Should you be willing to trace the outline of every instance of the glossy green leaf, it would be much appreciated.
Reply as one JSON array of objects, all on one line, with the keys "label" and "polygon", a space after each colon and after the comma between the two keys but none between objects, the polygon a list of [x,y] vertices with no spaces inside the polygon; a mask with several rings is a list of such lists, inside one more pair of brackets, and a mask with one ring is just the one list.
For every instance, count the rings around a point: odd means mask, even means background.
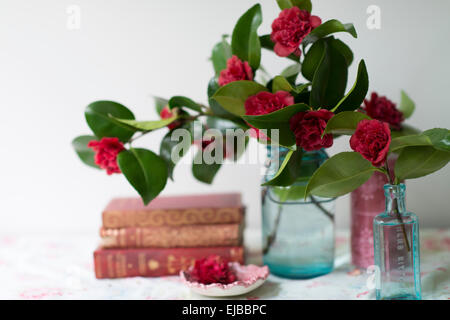
[{"label": "glossy green leaf", "polygon": [[215,115],[219,117],[231,120],[238,123],[242,124],[243,122],[241,118],[229,112],[222,107],[216,100],[212,98],[213,96],[220,87],[217,82],[217,81],[214,77],[209,81],[208,86],[208,90],[207,90],[209,105],[214,114]]},{"label": "glossy green leaf", "polygon": [[261,45],[257,30],[262,21],[261,5],[256,4],[241,16],[236,25],[233,31],[231,45],[233,54],[237,55],[242,61],[247,61],[254,70],[259,68],[261,57]]},{"label": "glossy green leaf", "polygon": [[364,119],[372,119],[365,114],[360,112],[350,111],[345,111],[335,115],[329,120],[325,129],[324,134],[330,133],[344,135],[352,135],[356,129],[359,122]]},{"label": "glossy green leaf", "polygon": [[289,122],[293,115],[299,112],[310,110],[309,106],[305,104],[294,104],[281,109],[271,113],[257,116],[242,116],[242,118],[256,128],[261,129],[267,129],[267,135],[272,139],[271,129],[279,129],[279,139],[278,144],[285,146],[291,146],[295,144],[295,137],[293,132],[291,131]]},{"label": "glossy green leaf", "polygon": [[157,113],[160,114],[164,107],[169,105],[168,104],[169,100],[168,100],[164,98],[154,96],[155,106]]},{"label": "glossy green leaf", "polygon": [[170,109],[179,108],[186,108],[199,112],[203,111],[202,110],[201,106],[189,98],[182,96],[175,96],[170,99],[168,104]]},{"label": "glossy green leaf", "polygon": [[278,171],[273,178],[269,181],[263,184],[263,186],[289,186],[293,184],[301,173],[302,156],[303,154],[302,148],[298,150],[289,150],[284,159]]},{"label": "glossy green leaf", "polygon": [[307,80],[312,81],[315,73],[323,58],[325,47],[325,40],[320,40],[313,44],[306,54],[301,66],[301,70],[302,74]]},{"label": "glossy green leaf", "polygon": [[401,181],[407,179],[412,179],[422,177],[430,174],[444,167],[450,160],[450,152],[440,150],[427,146],[415,146],[411,147],[407,147],[402,150],[396,162],[395,171],[396,178]]},{"label": "glossy green leaf", "polygon": [[[173,171],[177,163],[176,163],[172,157],[172,153],[174,149],[180,142],[176,139],[172,140],[173,131],[169,131],[163,138],[160,145],[159,155],[166,163],[168,171],[169,178],[173,180]],[[187,153],[188,149],[181,148],[178,154],[180,160]],[[181,127],[188,130],[188,125],[185,125]],[[191,142],[188,144],[191,145],[192,143],[192,135],[191,137]]]},{"label": "glossy green leaf", "polygon": [[311,0],[277,0],[277,2],[281,10],[287,9],[292,7],[295,6],[299,7],[300,9],[305,10],[309,12],[311,12],[312,8],[312,5]]},{"label": "glossy green leaf", "polygon": [[285,187],[281,187],[275,186],[270,188],[276,196],[280,199],[278,200],[283,203],[284,202],[291,200],[291,201],[298,200],[302,200],[305,198],[306,186],[307,185],[302,185],[296,186],[298,185],[291,185],[293,186]]},{"label": "glossy green leaf", "polygon": [[340,51],[340,52],[344,57],[347,63],[348,68],[352,63],[354,58],[354,56],[352,51],[345,43],[338,39],[333,39],[332,44],[336,49]]},{"label": "glossy green leaf", "polygon": [[225,69],[227,68],[227,61],[232,57],[232,53],[230,44],[228,43],[225,36],[224,36],[221,42],[218,43],[213,47],[212,54],[211,58],[216,75],[217,76],[219,76],[220,72]]},{"label": "glossy green leaf", "polygon": [[289,92],[294,91],[294,89],[287,79],[285,77],[281,76],[277,76],[273,79],[272,88],[272,92],[275,93],[279,91],[285,91]]},{"label": "glossy green leaf", "polygon": [[434,147],[435,148],[444,151],[450,152],[450,130],[442,128],[433,128],[435,129],[430,129],[423,132],[422,134],[430,139],[431,143]]},{"label": "glossy green leaf", "polygon": [[245,114],[245,109],[244,105],[247,98],[258,93],[263,91],[267,91],[267,88],[255,82],[251,81],[244,80],[242,81],[238,81],[232,82],[218,89],[212,98],[218,102],[223,108],[234,115],[241,116]]},{"label": "glossy green leaf", "polygon": [[132,128],[136,131],[150,131],[166,127],[168,125],[173,122],[177,119],[177,118],[176,114],[170,118],[157,120],[153,121],[135,121],[137,120],[114,119],[117,121]]},{"label": "glossy green leaf", "polygon": [[391,135],[392,139],[403,136],[414,135],[419,134],[422,132],[420,130],[409,125],[403,124],[402,125],[400,130],[395,130],[391,129]]},{"label": "glossy green leaf", "polygon": [[421,135],[415,135],[405,136],[394,138],[391,141],[389,149],[390,152],[395,152],[403,148],[411,146],[432,146],[432,142],[431,142],[430,138],[424,135],[420,134]]},{"label": "glossy green leaf", "polygon": [[409,118],[414,112],[415,108],[415,104],[411,99],[406,93],[406,92],[402,90],[401,93],[401,101],[399,106],[399,110],[402,112],[405,119]]},{"label": "glossy green leaf", "polygon": [[325,42],[324,44],[325,48],[321,61],[313,77],[310,99],[310,104],[314,109],[321,108],[332,109],[341,100],[344,95],[348,76],[348,69],[346,61],[342,54],[333,46]]},{"label": "glossy green leaf", "polygon": [[212,184],[213,181],[221,166],[221,164],[217,163],[208,164],[203,161],[202,151],[200,149],[196,155],[193,162],[192,167],[192,172],[194,177],[198,180],[204,183],[208,184]]},{"label": "glossy green leaf", "polygon": [[126,107],[118,103],[111,101],[97,101],[88,105],[85,110],[85,116],[87,123],[91,129],[98,138],[109,137],[116,137],[123,142],[127,142],[133,135],[136,131],[126,126],[122,125],[113,119],[112,117],[123,119],[135,120],[133,113]]},{"label": "glossy green leaf", "polygon": [[[274,49],[274,45],[275,45],[272,41],[270,37],[270,33],[269,35],[266,35],[260,36],[260,39],[261,47],[268,50],[273,51]],[[299,56],[294,56],[296,55],[292,54],[287,57],[287,58],[296,62],[299,62],[300,58]]]},{"label": "glossy green leaf", "polygon": [[331,111],[335,112],[348,111],[352,111],[358,109],[362,104],[367,94],[369,86],[369,79],[367,71],[364,60],[361,61],[358,67],[357,77],[355,82],[351,90],[347,93],[345,97],[341,99],[334,109]]},{"label": "glossy green leaf", "polygon": [[165,161],[160,157],[151,151],[144,149],[131,149],[120,152],[117,158],[119,167],[126,178],[129,182],[140,195],[144,203],[147,204],[157,196],[164,188],[166,184],[168,175],[167,167]]},{"label": "glossy green leaf", "polygon": [[88,135],[84,135],[76,138],[72,141],[72,145],[75,151],[82,162],[87,165],[97,169],[100,169],[98,165],[95,164],[95,160],[94,159],[95,153],[92,149],[87,147],[88,143],[93,140],[98,140],[98,138],[94,136]]},{"label": "glossy green leaf", "polygon": [[332,157],[323,163],[316,171],[311,178],[307,186],[305,197],[311,194],[322,197],[329,197],[329,198],[341,196],[354,190],[367,181],[377,169],[368,161],[363,158],[358,152],[342,152]]},{"label": "glossy green leaf", "polygon": [[337,20],[329,20],[319,26],[313,30],[305,38],[301,43],[305,46],[315,42],[320,39],[332,34],[340,32],[345,32],[351,34],[355,38],[357,38],[357,34],[353,24],[349,23],[347,24],[343,24]]},{"label": "glossy green leaf", "polygon": [[291,65],[286,68],[281,72],[281,76],[285,77],[288,82],[292,85],[295,85],[296,80],[301,70],[301,65],[298,63],[294,63],[296,64]]}]

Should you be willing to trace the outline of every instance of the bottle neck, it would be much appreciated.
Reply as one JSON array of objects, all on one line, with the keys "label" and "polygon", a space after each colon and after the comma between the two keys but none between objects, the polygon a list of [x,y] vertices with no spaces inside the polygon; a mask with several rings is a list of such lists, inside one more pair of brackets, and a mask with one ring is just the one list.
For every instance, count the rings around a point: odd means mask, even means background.
[{"label": "bottle neck", "polygon": [[396,216],[399,214],[406,214],[405,199],[405,192],[406,188],[404,184],[394,185],[386,184],[384,187],[385,194],[386,208],[386,213],[389,215]]}]

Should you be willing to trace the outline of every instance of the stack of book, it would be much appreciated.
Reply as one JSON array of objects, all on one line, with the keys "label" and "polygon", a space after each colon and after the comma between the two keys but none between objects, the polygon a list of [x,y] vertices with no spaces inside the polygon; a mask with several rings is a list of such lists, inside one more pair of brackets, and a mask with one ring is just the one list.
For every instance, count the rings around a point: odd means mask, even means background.
[{"label": "stack of book", "polygon": [[103,212],[102,219],[103,224],[100,231],[101,245],[94,253],[95,274],[98,279],[132,277],[136,276],[151,277],[174,275],[192,265],[196,259],[204,258],[210,255],[218,255],[230,261],[244,262],[243,235],[245,209],[242,204],[240,194],[229,193],[208,195],[160,197],[153,200],[148,206],[144,206],[140,198],[117,198],[112,200]]}]

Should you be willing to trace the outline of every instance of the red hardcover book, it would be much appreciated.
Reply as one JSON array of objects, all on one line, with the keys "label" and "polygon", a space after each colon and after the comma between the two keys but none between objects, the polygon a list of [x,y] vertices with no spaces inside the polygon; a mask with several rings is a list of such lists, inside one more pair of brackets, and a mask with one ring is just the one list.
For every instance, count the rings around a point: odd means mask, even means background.
[{"label": "red hardcover book", "polygon": [[153,277],[173,275],[177,275],[180,271],[188,268],[193,265],[194,261],[211,255],[218,255],[230,261],[234,261],[244,264],[244,248],[242,247],[218,247],[196,248],[173,248],[169,249],[161,248],[131,249],[97,249],[94,253],[95,274],[97,279],[133,277],[139,276],[146,277]]},{"label": "red hardcover book", "polygon": [[225,194],[196,195],[186,196],[173,196],[159,197],[153,200],[149,205],[145,206],[140,198],[117,198],[112,200],[103,212],[103,227],[113,229],[131,227],[172,226],[189,225],[212,224],[226,224],[239,223],[243,220],[244,210],[241,200],[241,195],[237,193],[229,193]]},{"label": "red hardcover book", "polygon": [[106,248],[148,248],[152,247],[159,248],[196,247],[238,246],[242,244],[242,224],[218,224],[214,225],[193,225],[171,226],[147,227],[134,227],[115,229],[100,228],[101,243],[101,247]]}]

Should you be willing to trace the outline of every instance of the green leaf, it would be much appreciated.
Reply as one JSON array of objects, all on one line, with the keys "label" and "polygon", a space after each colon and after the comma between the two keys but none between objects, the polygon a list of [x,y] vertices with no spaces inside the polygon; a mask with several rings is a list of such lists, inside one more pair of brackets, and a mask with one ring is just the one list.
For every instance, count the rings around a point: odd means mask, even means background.
[{"label": "green leaf", "polygon": [[[173,180],[173,171],[177,163],[173,161],[172,156],[173,149],[181,142],[177,139],[172,140],[173,131],[169,131],[163,138],[160,145],[160,149],[159,154],[162,159],[166,162],[168,173],[169,178]],[[188,149],[181,148],[179,152],[180,159],[187,153]],[[186,124],[181,128],[188,129],[189,125]],[[192,135],[191,137],[191,145],[192,143]]]},{"label": "green leaf", "polygon": [[406,92],[402,90],[401,93],[401,100],[399,108],[400,111],[402,112],[405,119],[410,118],[413,113],[415,109],[415,104],[406,93]]},{"label": "green leaf", "polygon": [[430,174],[444,167],[450,160],[450,153],[445,151],[438,150],[432,147],[426,146],[415,146],[411,147],[407,147],[402,150],[396,162],[395,171],[396,178],[401,181],[407,179],[412,179],[422,177]]},{"label": "green leaf", "polygon": [[324,53],[325,47],[325,42],[332,46],[335,50],[339,51],[344,58],[348,67],[350,66],[353,60],[353,54],[349,47],[344,43],[340,40],[332,38],[326,38],[315,42],[305,54],[304,60],[302,64],[302,73],[305,78],[312,81],[315,73],[322,59]]},{"label": "green leaf", "polygon": [[[259,38],[260,39],[261,47],[268,50],[273,51],[274,49],[275,44],[272,42],[270,34],[268,35],[264,35]],[[299,62],[300,58],[299,56],[294,56],[296,55],[292,54],[287,57],[287,58],[292,60],[296,62]]]},{"label": "green leaf", "polygon": [[164,188],[166,184],[168,175],[166,163],[163,159],[151,151],[143,149],[131,149],[129,150],[125,150],[119,153],[117,158],[119,167],[129,182],[140,195],[143,201],[146,205],[158,195]]},{"label": "green leaf", "polygon": [[369,79],[367,71],[364,60],[361,61],[358,67],[358,71],[356,81],[351,89],[344,98],[343,97],[332,111],[335,112],[336,110],[343,111],[351,111],[355,110],[359,108],[363,102],[367,94],[369,86]]},{"label": "green leaf", "polygon": [[419,134],[422,132],[420,130],[409,125],[403,124],[402,125],[400,130],[392,130],[391,128],[391,135],[392,139],[403,136],[414,135]]},{"label": "green leaf", "polygon": [[397,151],[406,147],[419,146],[429,146],[442,151],[450,152],[450,134],[448,129],[435,128],[422,132],[424,133],[419,134],[404,136],[397,137],[392,139],[389,150],[393,152]]},{"label": "green leaf", "polygon": [[347,63],[348,68],[351,64],[352,64],[354,56],[352,51],[345,43],[338,39],[333,39],[332,44],[344,57]]},{"label": "green leaf", "polygon": [[346,32],[350,34],[355,38],[357,38],[357,34],[353,24],[349,23],[347,24],[343,24],[337,20],[329,20],[319,26],[313,30],[305,38],[301,43],[305,46],[312,43],[331,34],[341,32]]},{"label": "green leaf", "polygon": [[132,128],[137,131],[149,131],[158,129],[166,127],[168,125],[177,119],[177,118],[176,114],[170,118],[152,121],[138,121],[134,120],[116,119],[115,117],[115,120]]},{"label": "green leaf", "polygon": [[259,68],[261,57],[261,44],[257,32],[258,27],[261,25],[262,21],[261,5],[256,4],[241,16],[236,25],[233,31],[231,45],[233,54],[237,55],[242,61],[247,61],[254,70]]},{"label": "green leaf", "polygon": [[293,115],[299,112],[310,110],[310,108],[305,104],[301,103],[288,106],[274,112],[267,114],[255,116],[245,115],[247,116],[242,116],[242,118],[256,128],[261,129],[267,129],[267,135],[272,139],[271,130],[269,129],[279,129],[279,144],[285,146],[291,146],[295,144],[295,134],[291,131],[289,122]]},{"label": "green leaf", "polygon": [[245,125],[245,124],[241,118],[229,112],[222,107],[216,100],[212,98],[215,93],[220,88],[215,78],[214,77],[209,81],[208,86],[208,90],[207,90],[209,102],[210,107],[215,115],[222,118],[228,119],[232,121],[241,125]]},{"label": "green leaf", "polygon": [[290,84],[295,85],[296,80],[301,70],[301,65],[298,63],[296,63],[286,68],[281,72],[281,76],[285,77]]},{"label": "green leaf", "polygon": [[423,132],[422,134],[426,136],[430,139],[431,143],[434,147],[435,148],[444,151],[450,152],[450,130],[441,128],[433,128],[435,129],[430,129]]},{"label": "green leaf", "polygon": [[312,5],[311,0],[277,0],[277,2],[281,10],[287,9],[292,7],[295,6],[299,7],[300,9],[305,10],[309,12],[311,12],[312,8]]},{"label": "green leaf", "polygon": [[333,133],[333,134],[352,135],[356,129],[359,122],[364,119],[372,119],[365,114],[360,112],[350,111],[344,111],[333,116],[327,123],[327,125],[324,131],[324,134]]},{"label": "green leaf", "polygon": [[299,176],[301,171],[302,157],[303,153],[302,148],[298,150],[289,150],[282,163],[278,171],[274,177],[269,181],[264,183],[263,186],[289,186],[293,184]]},{"label": "green leaf", "polygon": [[332,157],[323,163],[316,171],[311,178],[306,188],[305,198],[310,194],[322,197],[337,197],[353,191],[368,180],[377,169],[371,165],[371,163],[363,158],[358,152],[342,152]]},{"label": "green leaf", "polygon": [[132,137],[135,132],[136,131],[124,125],[122,125],[109,116],[122,119],[135,119],[133,113],[126,107],[118,103],[111,101],[97,101],[88,105],[85,110],[85,117],[88,125],[98,138],[109,137],[116,137],[123,142],[127,142]]},{"label": "green leaf", "polygon": [[294,90],[294,89],[284,76],[277,76],[273,79],[272,88],[272,92],[275,93],[278,91],[285,91],[290,92]]},{"label": "green leaf", "polygon": [[432,144],[430,138],[424,135],[420,134],[421,135],[415,135],[405,136],[399,137],[392,139],[390,144],[389,149],[390,152],[394,152],[409,146],[432,146]]},{"label": "green leaf", "polygon": [[280,202],[285,202],[289,200],[302,200],[305,198],[306,186],[307,185],[303,186],[291,185],[293,186],[285,187],[279,187],[275,186],[271,188],[274,194],[278,196]]},{"label": "green leaf", "polygon": [[342,98],[344,96],[348,74],[348,68],[344,57],[335,47],[326,42],[325,44],[325,49],[320,63],[314,75],[310,98],[310,104],[314,109],[321,108],[332,109]]},{"label": "green leaf", "polygon": [[224,35],[222,41],[218,43],[213,47],[211,59],[212,61],[216,76],[219,76],[220,72],[225,69],[227,68],[227,62],[232,56],[231,48],[230,44],[229,44],[226,39],[226,35],[225,37]]},{"label": "green leaf", "polygon": [[199,112],[203,111],[202,110],[201,106],[189,98],[182,96],[175,96],[170,99],[168,104],[170,109],[173,109],[177,107],[181,108],[183,107]]},{"label": "green leaf", "polygon": [[95,160],[94,159],[95,153],[92,149],[87,147],[88,143],[93,140],[98,140],[98,138],[94,136],[88,135],[84,135],[76,138],[72,141],[72,145],[78,156],[83,163],[94,168],[99,169],[100,169],[98,165],[95,164]]},{"label": "green leaf", "polygon": [[199,150],[194,159],[192,167],[192,172],[194,177],[198,180],[202,182],[210,185],[213,181],[221,166],[221,164],[219,163],[206,164],[203,160],[202,150]]},{"label": "green leaf", "polygon": [[265,91],[269,91],[265,87],[255,82],[246,80],[232,82],[218,89],[212,98],[218,102],[223,108],[234,115],[241,116],[245,114],[245,109],[244,105],[247,98],[260,92]]},{"label": "green leaf", "polygon": [[157,113],[160,114],[164,107],[167,106],[169,101],[167,99],[159,97],[154,96],[155,106]]},{"label": "green leaf", "polygon": [[301,69],[302,74],[307,80],[312,81],[315,73],[322,60],[324,55],[325,45],[325,40],[320,40],[313,44],[306,54],[302,64]]}]

